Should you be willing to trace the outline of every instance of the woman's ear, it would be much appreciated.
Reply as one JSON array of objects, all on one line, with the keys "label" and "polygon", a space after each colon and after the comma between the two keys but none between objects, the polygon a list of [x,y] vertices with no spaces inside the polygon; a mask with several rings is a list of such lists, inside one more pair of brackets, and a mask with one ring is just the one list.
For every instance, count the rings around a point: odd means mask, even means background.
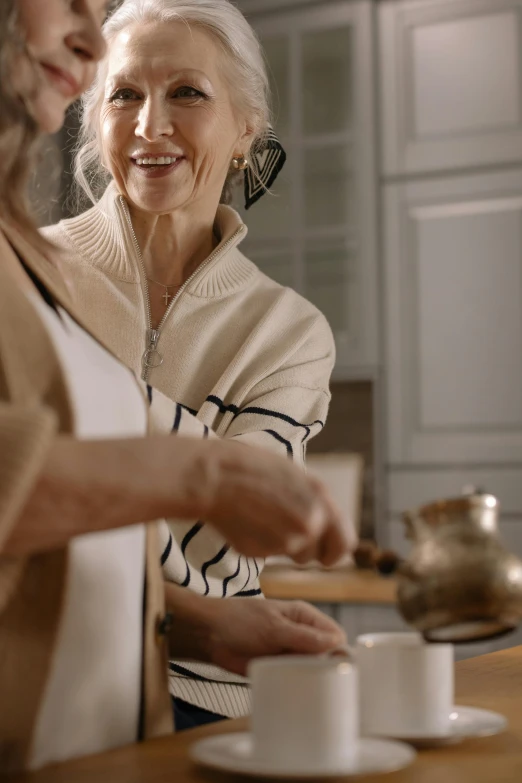
[{"label": "woman's ear", "polygon": [[241,154],[248,156],[253,142],[255,137],[256,130],[253,122],[243,122],[238,141],[238,146],[241,150]]}]

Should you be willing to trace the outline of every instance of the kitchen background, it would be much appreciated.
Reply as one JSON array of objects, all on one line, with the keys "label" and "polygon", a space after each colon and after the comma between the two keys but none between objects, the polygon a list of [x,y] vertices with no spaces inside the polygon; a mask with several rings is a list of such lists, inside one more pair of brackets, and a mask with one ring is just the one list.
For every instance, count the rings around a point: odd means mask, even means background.
[{"label": "kitchen background", "polygon": [[[271,277],[300,291],[326,313],[335,334],[338,355],[330,417],[324,432],[310,445],[310,451],[358,451],[366,459],[361,533],[402,552],[405,545],[400,514],[407,507],[460,493],[464,485],[475,485],[496,494],[502,502],[501,532],[507,545],[522,555],[522,0],[243,0],[237,3],[259,32],[270,64],[276,127],[288,151],[289,161],[271,199],[264,199],[245,216],[250,232],[244,250]],[[72,117],[69,128],[51,143],[35,182],[35,195],[42,207],[42,223],[68,213],[64,195],[70,182],[68,146],[76,126]],[[48,175],[49,162],[61,156],[65,174],[59,182]]]}]

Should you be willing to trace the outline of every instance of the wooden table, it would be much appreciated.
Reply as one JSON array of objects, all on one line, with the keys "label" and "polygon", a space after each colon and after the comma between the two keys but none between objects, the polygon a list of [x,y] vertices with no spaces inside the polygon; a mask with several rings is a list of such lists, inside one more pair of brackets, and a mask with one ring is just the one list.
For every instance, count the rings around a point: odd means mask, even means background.
[{"label": "wooden table", "polygon": [[327,570],[311,569],[299,569],[286,566],[266,566],[261,577],[261,584],[266,597],[284,599],[299,599],[319,603],[392,604],[396,603],[396,581],[392,578],[386,578],[373,571],[362,570],[349,566],[343,568]]},{"label": "wooden table", "polygon": [[[510,724],[508,731],[496,737],[470,740],[460,745],[420,752],[417,759],[409,768],[386,776],[371,776],[359,779],[364,783],[516,783],[522,779],[522,646],[462,662],[457,665],[457,703],[491,709],[502,713],[508,717]],[[226,780],[244,782],[251,779],[219,774],[199,769],[188,759],[187,750],[190,744],[201,737],[229,731],[244,730],[246,721],[230,721],[217,727],[203,728],[64,765],[8,780],[24,783],[222,783]]]}]

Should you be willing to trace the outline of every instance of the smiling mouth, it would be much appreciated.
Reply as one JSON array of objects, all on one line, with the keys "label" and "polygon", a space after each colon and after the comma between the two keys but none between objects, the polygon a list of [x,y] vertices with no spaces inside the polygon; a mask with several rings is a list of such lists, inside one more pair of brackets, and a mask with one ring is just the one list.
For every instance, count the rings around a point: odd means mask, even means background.
[{"label": "smiling mouth", "polygon": [[134,158],[132,159],[135,164],[141,168],[148,168],[148,169],[165,166],[169,166],[177,162],[182,159],[181,156],[160,156],[158,157],[154,157]]},{"label": "smiling mouth", "polygon": [[147,178],[160,178],[169,175],[178,168],[185,159],[183,156],[159,156],[155,157],[131,158],[132,163],[136,170],[143,176]]}]

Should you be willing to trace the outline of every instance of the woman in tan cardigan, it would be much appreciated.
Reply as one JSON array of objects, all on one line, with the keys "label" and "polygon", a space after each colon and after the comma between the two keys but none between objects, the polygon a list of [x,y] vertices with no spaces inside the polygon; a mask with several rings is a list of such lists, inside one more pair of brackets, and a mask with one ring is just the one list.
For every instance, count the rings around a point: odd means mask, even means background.
[{"label": "woman in tan cardigan", "polygon": [[[288,463],[236,444],[157,436],[147,436],[146,401],[133,376],[85,328],[71,304],[50,247],[40,240],[25,208],[24,189],[34,140],[40,131],[55,132],[61,125],[66,107],[90,81],[95,62],[105,51],[100,29],[106,3],[93,0],[64,4],[62,0],[2,0],[0,7],[0,719],[0,773],[98,751],[173,730],[166,683],[166,641],[175,655],[228,665],[241,674],[248,658],[276,649],[325,650],[342,640],[342,632],[311,609],[274,604],[258,611],[259,624],[273,630],[271,639],[240,638],[232,629],[245,614],[241,602],[217,602],[228,606],[210,612],[207,598],[186,603],[172,584],[165,590],[159,566],[155,524],[140,524],[164,516],[200,516],[211,521],[239,551],[254,557],[274,552],[315,555],[328,562],[346,549],[337,514],[319,485],[305,478]],[[176,617],[171,630],[165,616],[165,596]]]}]

